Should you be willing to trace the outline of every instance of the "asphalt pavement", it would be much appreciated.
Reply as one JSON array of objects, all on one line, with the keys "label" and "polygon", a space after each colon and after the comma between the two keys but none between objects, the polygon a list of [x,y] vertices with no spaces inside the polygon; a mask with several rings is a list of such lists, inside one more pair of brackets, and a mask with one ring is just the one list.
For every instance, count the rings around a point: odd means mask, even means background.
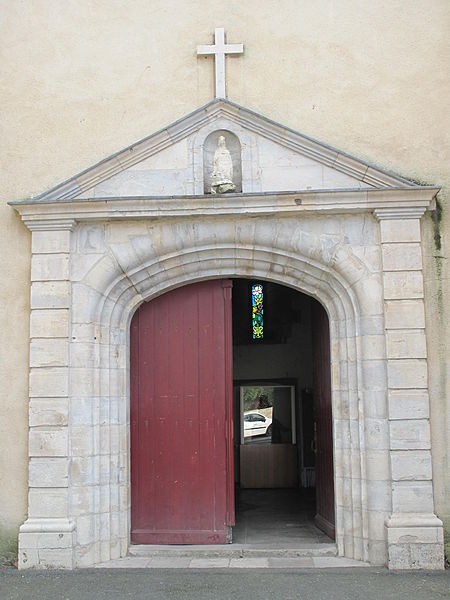
[{"label": "asphalt pavement", "polygon": [[382,568],[314,570],[230,569],[225,570],[199,569],[92,569],[73,571],[20,571],[10,568],[0,569],[0,600],[7,600],[209,600],[213,599],[226,600],[429,600],[450,599],[450,571],[440,572],[390,572]]}]

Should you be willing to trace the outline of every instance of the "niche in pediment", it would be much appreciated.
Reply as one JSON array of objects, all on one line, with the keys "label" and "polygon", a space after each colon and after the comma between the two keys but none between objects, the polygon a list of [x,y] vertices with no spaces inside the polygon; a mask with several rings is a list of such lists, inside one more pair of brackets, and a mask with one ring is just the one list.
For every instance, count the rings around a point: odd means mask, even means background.
[{"label": "niche in pediment", "polygon": [[237,136],[229,131],[225,130],[217,130],[208,135],[204,142],[203,151],[204,189],[204,194],[220,194],[238,192],[242,192],[242,172],[241,145]]}]

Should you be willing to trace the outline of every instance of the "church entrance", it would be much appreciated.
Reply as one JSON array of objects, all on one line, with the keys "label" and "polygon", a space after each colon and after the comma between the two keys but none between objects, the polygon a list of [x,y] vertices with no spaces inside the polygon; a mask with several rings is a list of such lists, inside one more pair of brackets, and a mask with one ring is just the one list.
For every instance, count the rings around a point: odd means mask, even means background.
[{"label": "church entrance", "polygon": [[[320,304],[308,296],[274,283],[242,279],[213,280],[181,287],[141,306],[133,317],[130,336],[131,359],[130,363],[131,477],[131,542],[139,544],[217,544],[229,542],[271,544],[275,535],[280,543],[330,541],[317,527],[334,539],[334,509],[329,342],[328,319]],[[235,502],[237,510],[236,526],[233,531]]]}]

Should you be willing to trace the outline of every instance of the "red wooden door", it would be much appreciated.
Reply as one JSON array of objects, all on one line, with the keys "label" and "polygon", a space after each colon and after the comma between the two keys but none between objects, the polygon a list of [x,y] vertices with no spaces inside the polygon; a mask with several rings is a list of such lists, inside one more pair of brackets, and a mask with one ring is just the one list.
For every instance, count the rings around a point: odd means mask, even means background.
[{"label": "red wooden door", "polygon": [[142,305],[135,314],[131,324],[130,388],[131,451],[131,542],[141,544],[210,544],[225,543],[229,526],[234,525],[234,498],[232,408],[231,281],[212,280],[179,288]]},{"label": "red wooden door", "polygon": [[334,540],[335,534],[334,478],[333,457],[331,387],[330,340],[328,317],[325,310],[318,302],[314,302],[312,314],[313,318],[313,366],[314,388],[314,418],[316,445],[315,471],[316,477],[316,515],[315,519],[317,526]]}]

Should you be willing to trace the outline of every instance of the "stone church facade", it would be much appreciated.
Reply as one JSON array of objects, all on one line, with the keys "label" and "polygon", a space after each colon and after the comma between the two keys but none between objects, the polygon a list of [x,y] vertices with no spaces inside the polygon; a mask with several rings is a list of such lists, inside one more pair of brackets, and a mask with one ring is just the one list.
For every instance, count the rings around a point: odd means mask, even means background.
[{"label": "stone church facade", "polygon": [[[356,125],[347,138],[330,128],[332,140],[342,139],[346,152],[298,132],[307,119],[305,108],[292,112],[288,125],[279,117],[288,110],[283,97],[245,95],[243,80],[258,87],[258,75],[236,71],[238,63],[252,60],[252,47],[243,34],[245,55],[228,59],[228,96],[241,93],[240,103],[221,98],[201,103],[193,93],[165,111],[163,91],[154,93],[159,112],[151,124],[155,133],[130,145],[73,177],[75,162],[58,169],[58,152],[49,152],[45,170],[55,163],[55,176],[70,169],[63,183],[21,201],[19,187],[8,187],[4,210],[13,224],[6,234],[30,238],[17,259],[21,298],[30,294],[30,303],[14,309],[22,339],[11,347],[20,381],[12,384],[18,408],[12,419],[20,442],[9,468],[17,471],[9,488],[21,514],[5,515],[4,531],[19,526],[19,564],[20,568],[83,567],[127,555],[130,540],[129,327],[133,314],[141,304],[188,283],[219,278],[252,277],[289,286],[318,300],[326,309],[330,325],[334,473],[337,554],[392,568],[441,569],[444,564],[444,529],[448,519],[448,456],[445,433],[448,410],[445,370],[445,246],[446,242],[445,177],[421,147],[416,149],[419,167],[402,160],[392,139],[379,157],[370,147],[381,143],[375,132],[361,143]],[[214,193],[214,153],[223,137],[232,159],[234,191]],[[208,25],[210,36],[216,23],[189,28],[189,42],[195,49]],[[35,159],[29,161],[25,189],[34,192]],[[161,77],[174,92],[181,85],[169,68]],[[197,74],[212,82],[213,63],[208,58]],[[190,76],[203,58],[188,52]],[[226,28],[229,37],[241,41],[231,19]],[[283,86],[283,73],[275,72],[272,85]],[[99,145],[93,156],[103,148],[102,136],[91,134]],[[166,17],[161,13],[152,28],[162,27]],[[436,16],[443,7],[438,1],[432,5]],[[180,117],[168,125],[165,113]],[[11,445],[7,433],[4,437],[6,455]],[[326,117],[340,119],[337,108]],[[5,423],[11,414],[5,399]],[[9,17],[19,27],[14,9]],[[325,140],[327,128],[317,129]],[[155,49],[154,60],[164,60]],[[371,162],[358,157],[372,154]],[[38,153],[39,140],[31,142]],[[101,135],[107,124],[98,124]],[[51,171],[46,184],[54,182]]]}]

